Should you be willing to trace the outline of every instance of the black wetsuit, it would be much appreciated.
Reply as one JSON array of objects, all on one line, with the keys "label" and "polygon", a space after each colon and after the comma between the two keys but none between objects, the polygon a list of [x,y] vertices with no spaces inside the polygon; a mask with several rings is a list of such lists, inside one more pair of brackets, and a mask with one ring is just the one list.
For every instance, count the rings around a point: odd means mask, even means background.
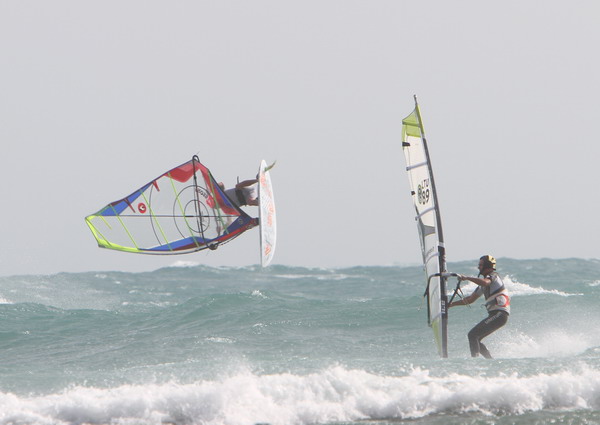
[{"label": "black wetsuit", "polygon": [[486,307],[488,310],[488,317],[480,322],[472,328],[468,335],[470,349],[472,357],[476,357],[479,354],[486,358],[491,359],[492,357],[489,351],[481,341],[481,340],[506,324],[510,313],[510,298],[507,293],[504,284],[497,273],[494,272],[484,277],[493,281],[488,287],[479,287],[476,291],[480,295],[484,294],[486,301]]},{"label": "black wetsuit", "polygon": [[469,343],[472,357],[476,357],[480,352],[483,357],[491,360],[492,357],[485,345],[480,341],[485,337],[489,335],[506,324],[508,320],[509,314],[504,311],[498,310],[490,312],[488,317],[480,322],[474,327],[471,330],[468,334]]}]

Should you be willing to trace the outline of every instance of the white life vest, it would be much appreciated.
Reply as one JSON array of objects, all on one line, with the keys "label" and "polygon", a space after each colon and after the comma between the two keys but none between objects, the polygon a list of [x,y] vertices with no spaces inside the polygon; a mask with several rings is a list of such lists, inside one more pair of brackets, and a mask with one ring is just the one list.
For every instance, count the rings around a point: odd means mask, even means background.
[{"label": "white life vest", "polygon": [[491,284],[487,287],[479,287],[478,289],[485,297],[485,306],[488,312],[497,311],[499,310],[504,311],[510,314],[510,297],[500,277],[495,271],[484,277],[491,280]]}]

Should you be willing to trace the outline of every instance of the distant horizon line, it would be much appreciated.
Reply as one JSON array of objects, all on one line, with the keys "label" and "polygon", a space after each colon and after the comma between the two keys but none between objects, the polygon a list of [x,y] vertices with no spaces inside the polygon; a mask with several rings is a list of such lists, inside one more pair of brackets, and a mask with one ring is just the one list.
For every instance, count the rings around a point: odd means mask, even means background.
[{"label": "distant horizon line", "polygon": [[[251,269],[263,270],[268,273],[269,270],[275,268],[299,268],[313,270],[340,270],[356,268],[404,268],[423,267],[422,263],[416,262],[395,262],[391,264],[360,264],[340,266],[328,266],[298,265],[274,263],[268,267],[263,269],[260,264],[234,265],[210,265],[188,260],[179,260],[170,265],[142,270],[108,269],[96,269],[85,271],[65,271],[44,273],[0,274],[0,279],[4,278],[30,276],[51,276],[63,274],[84,274],[95,273],[99,274],[106,273],[140,274],[145,273],[151,273],[167,269],[201,268],[218,270],[229,269]],[[557,258],[551,257],[529,258],[497,257],[499,264],[501,270],[503,261],[515,261],[519,262],[528,261],[567,261],[572,260],[598,262],[600,258],[564,257]],[[477,259],[460,260],[448,261],[447,264],[455,264],[474,263]]]}]

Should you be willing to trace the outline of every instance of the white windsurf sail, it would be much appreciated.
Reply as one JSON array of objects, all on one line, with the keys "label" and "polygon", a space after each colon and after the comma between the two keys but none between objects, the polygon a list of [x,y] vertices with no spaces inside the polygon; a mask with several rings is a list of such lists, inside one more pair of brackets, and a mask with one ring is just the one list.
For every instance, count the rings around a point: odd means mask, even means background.
[{"label": "white windsurf sail", "polygon": [[402,146],[406,161],[411,193],[416,211],[416,218],[421,244],[426,281],[425,294],[427,298],[428,314],[428,323],[433,331],[436,344],[441,357],[447,357],[447,308],[446,281],[449,274],[446,273],[445,250],[439,208],[430,158],[418,104],[415,95],[415,108],[412,113],[403,120],[402,133]]}]

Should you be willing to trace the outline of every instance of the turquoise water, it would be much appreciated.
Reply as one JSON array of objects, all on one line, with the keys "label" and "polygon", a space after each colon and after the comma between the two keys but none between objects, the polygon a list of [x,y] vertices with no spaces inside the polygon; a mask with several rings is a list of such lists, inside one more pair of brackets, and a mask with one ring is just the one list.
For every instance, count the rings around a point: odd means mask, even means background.
[{"label": "turquoise water", "polygon": [[[470,359],[466,335],[469,329],[486,315],[481,302],[449,310],[449,359],[439,359],[426,320],[421,267],[364,267],[329,269],[276,266],[264,270],[258,267],[234,268],[176,266],[145,273],[97,272],[0,278],[0,424],[300,424],[541,424],[600,424],[600,329],[598,321],[600,294],[600,260],[555,259],[521,260],[499,259],[499,270],[513,296],[511,317],[507,326],[485,340],[495,360]],[[476,275],[475,261],[450,264],[450,271]]]}]

